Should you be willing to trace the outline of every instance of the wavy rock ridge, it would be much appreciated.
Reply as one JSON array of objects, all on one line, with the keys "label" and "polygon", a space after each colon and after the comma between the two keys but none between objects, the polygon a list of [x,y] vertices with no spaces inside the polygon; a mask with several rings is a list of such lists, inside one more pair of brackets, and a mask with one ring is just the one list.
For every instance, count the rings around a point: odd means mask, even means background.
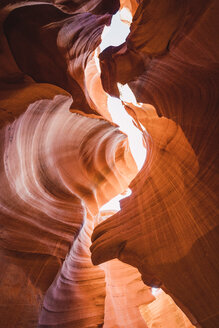
[{"label": "wavy rock ridge", "polygon": [[[190,327],[216,328],[218,323],[218,279],[217,250],[218,240],[217,163],[218,117],[217,113],[218,49],[216,45],[217,15],[218,3],[214,1],[127,1],[84,0],[74,1],[4,1],[0,5],[0,150],[1,154],[0,223],[0,260],[2,268],[0,275],[1,302],[0,307],[0,326],[7,328],[58,327],[92,328],[96,327],[113,328],[138,328],[160,326],[165,328]],[[108,102],[110,96],[121,97],[117,82],[124,84],[128,83],[138,102],[131,103],[124,98],[120,104],[130,116],[142,135],[147,152],[146,161],[139,173],[127,137],[113,121]],[[100,53],[99,46],[104,26],[110,24],[112,16],[120,9],[129,10],[133,17],[129,36],[121,46],[107,48]],[[128,186],[133,193],[120,202],[121,210],[116,213],[113,209],[105,213],[100,208],[114,197],[125,192]],[[152,287],[163,288],[153,297]]]}]

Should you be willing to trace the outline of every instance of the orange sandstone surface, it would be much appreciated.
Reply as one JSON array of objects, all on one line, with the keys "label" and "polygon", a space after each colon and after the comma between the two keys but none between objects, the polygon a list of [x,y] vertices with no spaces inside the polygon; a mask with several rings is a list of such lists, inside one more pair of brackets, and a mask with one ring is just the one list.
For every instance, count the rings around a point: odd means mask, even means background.
[{"label": "orange sandstone surface", "polygon": [[[41,0],[3,0],[0,4],[0,244],[0,327],[7,328],[156,328],[217,328],[219,320],[218,309],[219,290],[218,245],[218,107],[218,2],[214,0],[204,1],[120,0]],[[121,44],[100,48],[107,29],[118,14],[130,32]],[[113,199],[121,199],[116,208]],[[121,35],[121,29],[117,27],[116,34]]]}]

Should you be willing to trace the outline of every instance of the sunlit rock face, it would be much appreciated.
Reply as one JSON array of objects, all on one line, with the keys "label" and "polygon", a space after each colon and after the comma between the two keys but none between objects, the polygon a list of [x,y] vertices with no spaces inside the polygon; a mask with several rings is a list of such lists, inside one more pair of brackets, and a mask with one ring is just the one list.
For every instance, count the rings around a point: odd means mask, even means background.
[{"label": "sunlit rock face", "polygon": [[[0,307],[0,326],[7,328],[57,327],[62,328],[138,328],[159,326],[163,328],[188,328],[193,327],[216,328],[219,321],[218,314],[217,211],[217,112],[218,50],[216,46],[217,1],[152,1],[118,0],[40,1],[4,1],[0,3],[0,168],[1,172],[0,205],[0,260],[1,264],[0,283],[1,302]],[[117,42],[109,36],[110,24],[117,33]]]},{"label": "sunlit rock face", "polygon": [[[128,49],[135,46],[144,59],[146,66],[142,68],[142,76],[130,83],[139,101],[153,104],[161,117],[145,108],[144,112],[139,108],[131,106],[148,133],[147,139],[149,152],[145,166],[131,185],[132,195],[122,202],[122,210],[95,229],[93,237],[93,261],[99,263],[117,257],[123,261],[138,267],[146,284],[154,286],[164,285],[166,291],[170,293],[190,318],[189,311],[195,316],[194,324],[197,320],[202,327],[215,327],[218,321],[217,314],[217,294],[214,290],[217,283],[218,277],[215,265],[217,256],[215,252],[218,238],[217,230],[216,163],[217,118],[216,109],[217,98],[216,73],[217,49],[215,45],[215,34],[208,29],[213,26],[216,2],[205,3],[199,17],[185,26],[181,25],[168,37],[161,33],[157,34],[147,42],[146,35],[141,34],[136,24],[140,17],[147,17],[152,10],[153,3],[142,2],[142,11],[135,17],[127,43]],[[108,61],[112,67],[116,55],[119,63],[120,52],[115,52],[111,57],[109,53],[106,61],[103,57],[102,69],[104,70],[102,77],[108,81],[119,81],[119,76],[111,76],[115,70],[105,70]],[[152,21],[147,18],[143,21],[148,32],[157,30],[151,28]],[[167,19],[159,20],[156,15],[158,22],[162,23],[162,31],[170,27]],[[162,45],[156,40],[166,37],[166,48],[155,48]],[[155,3],[154,13],[159,14],[161,19],[164,14]],[[186,8],[192,17],[193,9]],[[110,237],[110,249],[106,244]],[[134,77],[131,69],[129,79]],[[113,89],[107,90],[113,93]]]},{"label": "sunlit rock face", "polygon": [[154,290],[156,300],[148,305],[141,306],[140,310],[143,317],[147,323],[149,328],[156,327],[156,326],[161,327],[181,327],[188,328],[192,327],[191,323],[182,311],[175,304],[169,295],[165,294],[161,289]]},{"label": "sunlit rock face", "polygon": [[[2,127],[1,138],[2,164],[1,168],[4,173],[1,180],[4,187],[1,191],[1,222],[3,230],[1,235],[2,257],[3,262],[9,258],[8,263],[5,267],[6,273],[11,271],[12,263],[14,268],[14,274],[18,274],[20,265],[26,276],[26,282],[19,287],[22,293],[27,289],[28,280],[34,298],[37,297],[29,316],[22,316],[19,298],[14,298],[14,312],[19,311],[12,321],[9,314],[4,318],[1,324],[13,326],[18,319],[19,324],[27,327],[37,323],[43,295],[53,280],[63,260],[65,260],[61,270],[48,292],[43,304],[43,310],[39,322],[41,326],[58,324],[74,325],[75,327],[88,326],[92,323],[103,323],[105,287],[103,270],[93,267],[90,257],[90,238],[98,211],[100,206],[118,193],[124,191],[137,172],[136,167],[127,143],[127,137],[119,131],[117,127],[97,116],[85,116],[82,112],[69,111],[72,101],[71,97],[59,88],[44,85],[38,86],[38,95],[45,96],[47,87],[53,95],[53,99],[34,100],[31,92],[36,90],[33,83],[28,86],[30,92],[24,100],[32,102],[16,120]],[[4,99],[1,104],[6,111],[14,104]],[[19,90],[16,92],[17,100],[22,100]],[[28,293],[23,301],[28,305]],[[51,316],[51,311],[60,314]],[[38,267],[32,271],[33,265]],[[4,286],[2,286],[3,294],[5,294]],[[41,278],[44,271],[45,277]],[[124,166],[125,170],[120,170]]]}]

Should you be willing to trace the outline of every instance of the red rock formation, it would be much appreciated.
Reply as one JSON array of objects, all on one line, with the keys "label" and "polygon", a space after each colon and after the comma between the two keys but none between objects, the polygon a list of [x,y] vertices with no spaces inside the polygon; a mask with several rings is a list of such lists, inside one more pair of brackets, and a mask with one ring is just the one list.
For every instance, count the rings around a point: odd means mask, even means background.
[{"label": "red rock formation", "polygon": [[[41,271],[30,273],[30,265],[33,260],[37,261],[39,254],[45,254],[42,264],[43,268],[49,265],[51,279],[45,278],[51,282],[72,243],[72,248],[62,267],[60,274],[48,291],[44,304],[44,309],[40,319],[40,326],[58,324],[62,326],[72,324],[79,327],[100,324],[103,320],[103,305],[105,292],[103,271],[95,268],[91,263],[89,250],[93,223],[88,224],[92,218],[87,213],[85,225],[85,205],[89,214],[96,215],[100,206],[119,192],[125,190],[136,173],[136,166],[129,163],[133,160],[128,148],[126,136],[120,133],[117,127],[96,116],[86,116],[79,112],[70,112],[69,108],[72,100],[65,92],[57,88],[45,85],[37,88],[32,84],[26,87],[29,93],[17,90],[15,102],[5,99],[1,103],[1,107],[6,110],[13,109],[16,104],[25,106],[28,101],[32,102],[14,122],[5,126],[2,130],[2,167],[1,172],[5,172],[1,180],[4,186],[1,193],[1,223],[3,227],[3,232],[1,236],[1,246],[8,251],[13,265],[18,269],[20,264],[18,260],[14,260],[15,251],[21,254],[35,254],[22,267],[26,274],[26,279],[33,281],[33,288],[38,287],[41,298],[33,308],[36,316],[42,301],[43,293],[50,285],[45,285],[42,291],[33,279],[40,279]],[[31,92],[36,91],[43,96],[59,93],[66,95],[58,95],[52,100],[37,100]],[[26,326],[30,325],[30,318],[26,316],[24,322],[19,316],[16,320]],[[69,296],[63,297],[63,289],[67,285]],[[19,309],[19,300],[15,299],[14,310]],[[51,308],[59,314],[51,317],[50,313]],[[9,325],[9,319],[5,318],[2,324]],[[120,167],[125,167],[126,175],[120,171]],[[84,226],[77,239],[77,235],[84,223]],[[31,320],[36,321],[31,311]],[[8,257],[3,251],[3,259]],[[69,312],[65,306],[69,303]],[[10,265],[4,269],[8,272]],[[60,314],[61,308],[65,311]],[[33,297],[37,293],[33,291]],[[87,297],[91,299],[90,304]]]},{"label": "red rock formation", "polygon": [[146,306],[141,306],[141,313],[143,317],[147,323],[149,328],[158,326],[163,327],[180,327],[189,328],[194,327],[182,311],[176,305],[172,299],[160,289],[155,292],[156,300],[150,304]]},{"label": "red rock formation", "polygon": [[139,306],[154,301],[154,297],[151,293],[151,289],[143,284],[138,270],[130,266],[115,259],[104,264],[102,266],[105,272],[106,278],[106,294],[105,309],[104,326],[105,328],[122,327],[137,327],[135,328],[147,327],[143,318],[139,310]]},{"label": "red rock formation", "polygon": [[[201,327],[216,327],[218,322],[217,311],[218,294],[215,289],[218,280],[216,251],[218,238],[217,229],[217,176],[216,172],[217,148],[215,143],[218,138],[217,129],[217,109],[216,65],[218,54],[214,30],[217,26],[215,13],[217,5],[216,1],[205,2],[196,10],[196,3],[184,4],[184,10],[179,9],[181,4],[175,4],[184,22],[177,25],[177,15],[173,15],[175,9],[171,7],[164,9],[175,22],[171,27],[170,20],[166,18],[165,11],[159,11],[159,6],[153,2],[142,2],[142,11],[137,12],[127,44],[128,49],[133,47],[141,53],[145,63],[144,74],[130,84],[139,101],[153,104],[161,115],[172,119],[138,116],[148,132],[149,151],[148,162],[131,185],[132,195],[122,202],[122,211],[96,228],[93,237],[93,261],[99,263],[117,257],[124,261],[137,267],[142,274],[144,281],[150,285],[164,285],[166,291],[171,294],[188,316],[191,311]],[[112,69],[102,73],[102,77],[115,82],[120,81],[119,76],[109,75],[116,72]],[[151,39],[137,27],[141,20],[148,32],[154,33]],[[107,59],[114,66],[114,59],[121,56],[117,53]],[[130,74],[126,72],[128,81],[134,78],[130,65]],[[110,250],[106,241],[110,237]],[[137,117],[139,109],[135,108]],[[109,93],[113,90],[110,84]],[[184,16],[185,10],[189,14]]]},{"label": "red rock formation", "polygon": [[89,249],[90,243],[90,238],[93,228],[92,218],[87,217],[86,222],[81,231],[79,238],[77,238],[63,264],[62,268],[54,281],[48,290],[44,299],[42,312],[41,312],[39,320],[39,327],[73,327],[77,328],[84,327],[99,327],[103,324],[104,318],[105,283],[104,272],[98,267],[94,267],[91,262]]},{"label": "red rock formation", "polygon": [[[122,46],[106,48],[99,56],[101,72],[96,62],[102,30],[119,7],[119,1],[96,0],[12,1],[3,0],[0,5],[0,118],[1,186],[0,195],[1,257],[0,289],[3,302],[0,307],[0,326],[7,328],[58,327],[62,328],[109,327],[151,327],[159,323],[163,328],[192,327],[175,303],[164,293],[148,306],[153,299],[150,286],[159,286],[172,297],[196,327],[213,328],[217,327],[217,239],[217,177],[216,172],[217,146],[217,67],[218,53],[215,33],[217,26],[216,1],[120,1],[122,8],[128,8],[134,16],[130,35]],[[130,85],[138,101],[145,104],[124,103],[126,109],[143,135],[147,149],[147,161],[136,177],[137,168],[128,144],[128,139],[112,121],[107,102],[108,94],[120,97],[117,82]],[[99,208],[130,185],[132,195],[121,201],[121,211],[99,224]],[[96,267],[91,263],[90,246],[94,265],[113,259]],[[94,225],[93,246],[90,240]]]},{"label": "red rock formation", "polygon": [[[217,243],[217,237],[216,205],[213,194],[209,194],[209,188],[197,177],[198,167],[197,157],[185,137],[180,127],[170,120],[158,117],[152,112],[144,108],[144,115],[138,115],[139,108],[136,108],[136,114],[149,133],[148,140],[148,148],[150,152],[145,166],[131,184],[132,196],[122,201],[122,210],[97,227],[93,233],[92,258],[94,263],[98,264],[116,257],[125,262],[137,267],[141,273],[143,281],[150,286],[160,286],[184,306],[183,310],[190,316],[189,311],[195,316],[201,326],[206,327],[213,327],[217,321],[217,294],[212,294],[218,278],[215,266],[217,259],[214,248]],[[211,299],[206,303],[207,295],[211,295]],[[207,215],[210,206],[211,216]],[[205,310],[201,310],[201,303]],[[205,254],[204,258],[200,255]],[[188,270],[188,266],[192,271]]]},{"label": "red rock formation", "polygon": [[[57,85],[71,93],[74,99],[74,105],[76,109],[80,109],[86,112],[91,112],[84,95],[82,91],[83,87],[84,71],[88,58],[96,48],[100,42],[100,38],[104,25],[110,23],[111,15],[96,16],[90,13],[80,13],[73,15],[64,13],[53,6],[45,4],[21,7],[14,10],[8,17],[4,24],[4,30],[10,47],[15,60],[17,64],[22,71],[30,76],[37,82],[44,82]],[[89,34],[89,42],[87,37]]]}]

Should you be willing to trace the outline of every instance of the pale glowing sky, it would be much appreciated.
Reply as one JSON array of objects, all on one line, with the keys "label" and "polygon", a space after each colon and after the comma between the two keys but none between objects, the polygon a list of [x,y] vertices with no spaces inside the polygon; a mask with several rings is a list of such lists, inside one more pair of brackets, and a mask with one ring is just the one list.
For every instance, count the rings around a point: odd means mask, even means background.
[{"label": "pale glowing sky", "polygon": [[125,195],[120,194],[113,198],[107,203],[101,207],[101,211],[113,210],[118,211],[121,209],[120,206],[120,205],[119,201],[124,198],[125,198],[132,194],[131,189],[128,188],[125,194]]},{"label": "pale glowing sky", "polygon": [[154,288],[153,286],[151,293],[155,296],[161,293],[162,291],[162,289],[160,288]]},{"label": "pale glowing sky", "polygon": [[130,31],[129,24],[125,23],[120,20],[120,12],[118,11],[112,18],[111,25],[109,26],[105,26],[101,37],[102,41],[100,45],[100,48],[101,52],[106,48],[109,46],[117,46],[125,42],[126,38],[128,35]]},{"label": "pale glowing sky", "polygon": [[[121,95],[121,99],[116,98],[108,95],[108,109],[112,118],[113,122],[119,126],[121,131],[125,133],[128,137],[130,149],[132,153],[134,159],[139,170],[141,169],[143,165],[146,158],[146,150],[144,146],[143,147],[142,133],[133,123],[133,119],[126,111],[123,105],[121,100],[137,105],[136,98],[127,84],[125,85],[117,84]],[[117,46],[123,43],[128,35],[130,31],[130,24],[132,20],[132,17],[130,12],[127,8],[123,8],[122,11],[116,13],[113,17],[110,26],[105,26],[101,37],[102,41],[100,45],[100,51],[102,51],[106,48],[110,46]],[[128,196],[128,195],[118,195],[115,197],[102,207],[101,206],[101,210],[115,210],[119,211],[120,207],[119,200]],[[96,63],[98,68],[98,63]]]},{"label": "pale glowing sky", "polygon": [[120,99],[114,97],[108,96],[108,108],[112,118],[113,122],[119,125],[121,131],[125,133],[128,137],[130,149],[137,166],[139,170],[141,169],[144,163],[146,156],[146,150],[144,146],[143,145],[142,133],[133,123],[133,119],[126,111]]}]

